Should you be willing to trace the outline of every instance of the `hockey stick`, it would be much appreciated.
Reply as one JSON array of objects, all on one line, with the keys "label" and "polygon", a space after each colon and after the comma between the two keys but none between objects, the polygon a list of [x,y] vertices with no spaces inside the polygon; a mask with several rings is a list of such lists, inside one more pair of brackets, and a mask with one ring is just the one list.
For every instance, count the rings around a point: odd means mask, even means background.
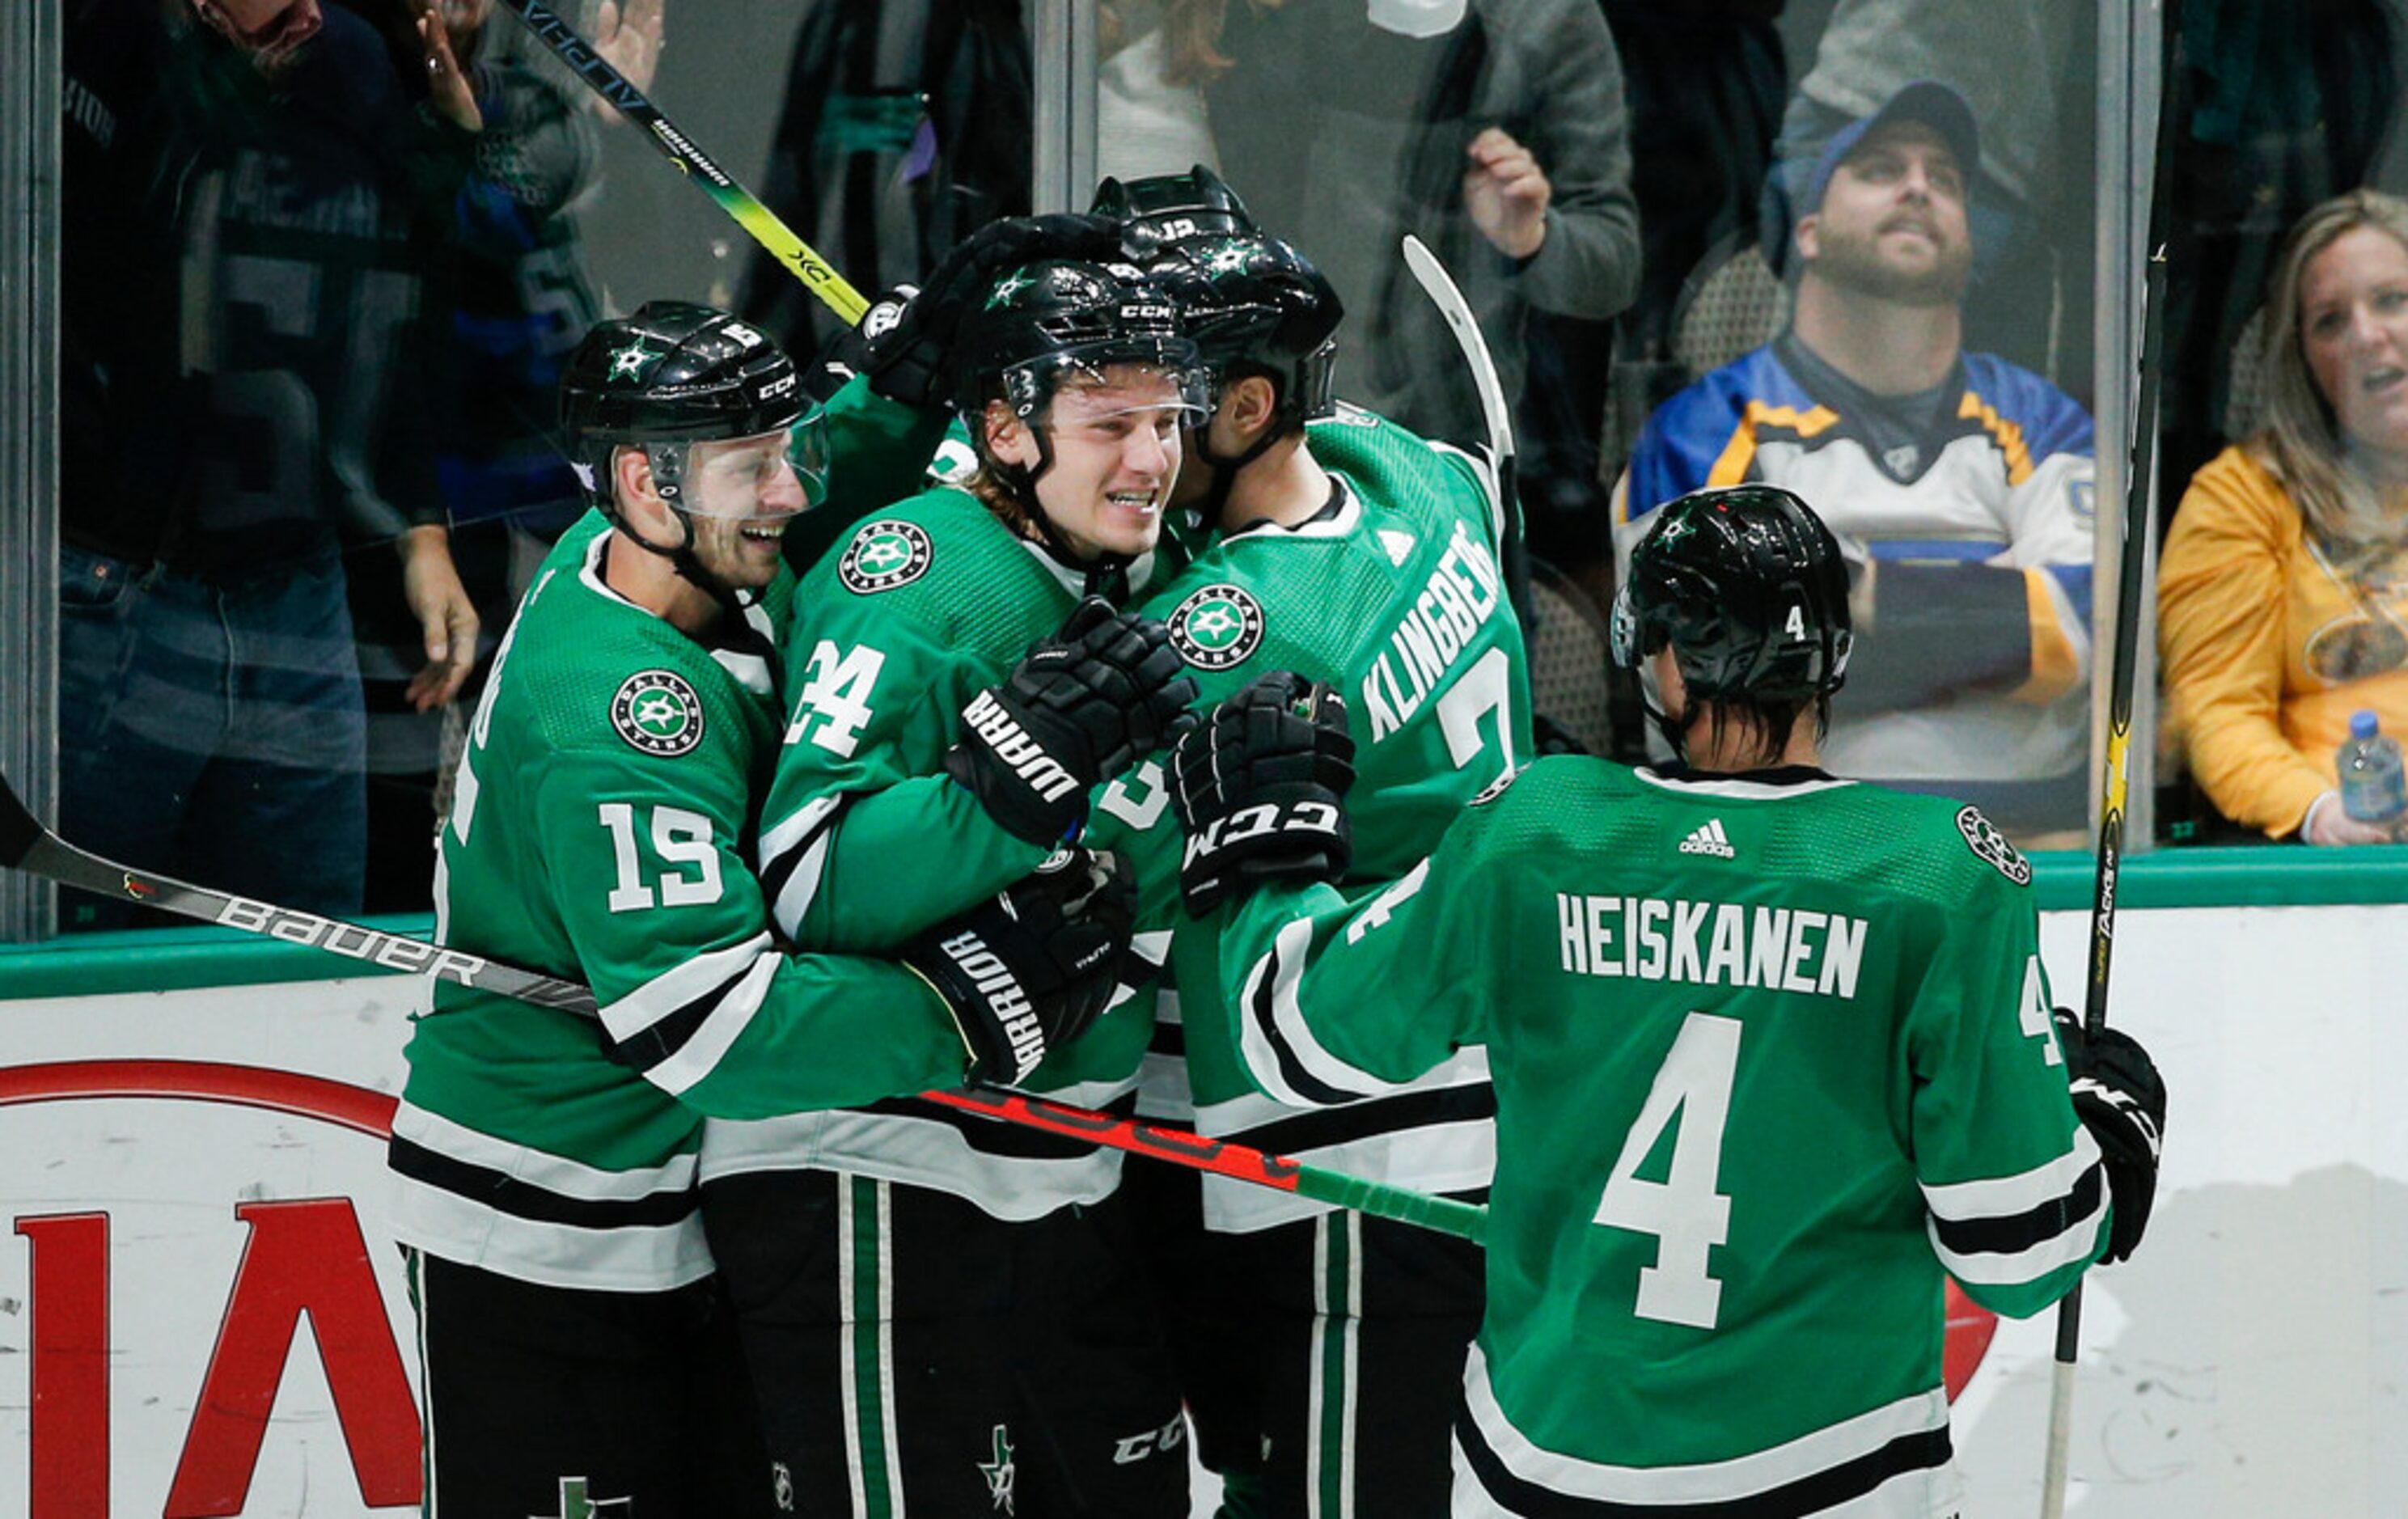
[{"label": "hockey stick", "polygon": [[1498,494],[1504,520],[1499,542],[1516,614],[1529,625],[1528,567],[1523,554],[1523,526],[1518,498],[1516,453],[1510,411],[1496,365],[1468,301],[1440,261],[1416,236],[1409,234],[1401,240],[1405,263],[1451,329],[1470,371],[1488,435],[1490,451],[1497,473]]},{"label": "hockey stick", "polygon": [[[2106,1027],[2116,889],[2128,800],[2128,754],[2142,603],[2146,588],[2146,553],[2158,416],[2167,272],[2165,243],[2170,213],[2172,139],[2177,115],[2173,98],[2185,67],[2176,0],[2168,0],[2163,12],[2168,64],[2154,139],[2153,190],[2147,216],[2150,254],[2143,279],[2141,350],[2126,495],[2122,516],[2106,743],[2084,1015],[2085,1033],[2095,1039]],[[2079,1345],[2083,1283],[2078,1280],[2060,1303],[2057,1326],[2042,1509],[2042,1519],[2060,1519],[2066,1503],[2074,1372]]]},{"label": "hockey stick", "polygon": [[735,221],[849,325],[859,322],[869,304],[829,265],[762,203],[711,160],[660,112],[645,95],[607,62],[558,12],[536,0],[501,0],[505,6],[575,74],[630,122],[644,131],[666,157],[700,186]]},{"label": "hockey stick", "polygon": [[[324,951],[403,973],[431,975],[467,987],[564,1011],[595,1017],[596,1001],[587,986],[441,946],[130,868],[71,845],[33,818],[6,780],[0,776],[0,864],[67,885],[224,926]],[[919,1093],[926,1101],[1456,1236],[1480,1243],[1484,1234],[1485,1208],[1363,1180],[1243,1146],[999,1088]]]}]

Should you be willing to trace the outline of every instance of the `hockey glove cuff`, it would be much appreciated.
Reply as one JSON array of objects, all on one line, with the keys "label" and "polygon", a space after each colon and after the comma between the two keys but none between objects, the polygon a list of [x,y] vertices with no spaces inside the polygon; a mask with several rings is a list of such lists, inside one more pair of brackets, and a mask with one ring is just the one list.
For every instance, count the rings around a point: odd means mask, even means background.
[{"label": "hockey glove cuff", "polygon": [[946,1002],[969,1056],[967,1080],[1012,1084],[1025,1080],[1051,1052],[1079,1038],[1104,1010],[1125,970],[1136,901],[1134,881],[1119,856],[1066,849],[1009,890],[918,937],[899,957]]},{"label": "hockey glove cuff", "polygon": [[1354,780],[1354,744],[1346,730],[1346,703],[1329,685],[1283,671],[1264,676],[1228,697],[1200,725],[1182,737],[1172,751],[1172,800],[1186,838],[1180,881],[1188,914],[1203,918],[1224,901],[1272,880],[1335,881],[1351,863],[1351,832],[1341,799]]},{"label": "hockey glove cuff", "polygon": [[1083,600],[1056,633],[1034,647],[1003,685],[980,692],[964,710],[964,738],[946,757],[946,770],[971,790],[996,823],[1016,837],[1045,846],[1062,841],[1084,816],[1088,789],[1125,769],[1136,758],[1172,740],[1197,721],[1187,709],[1197,690],[1161,623],[1115,610],[1099,597]]},{"label": "hockey glove cuff", "polygon": [[912,407],[945,406],[950,353],[965,315],[982,307],[996,278],[1019,265],[1048,258],[1111,259],[1120,257],[1117,223],[1109,218],[1067,213],[1000,220],[987,223],[940,258],[916,292],[907,285],[888,294],[867,311],[857,330],[863,349],[857,367],[879,395]]},{"label": "hockey glove cuff", "polygon": [[2110,1027],[2086,1038],[2079,1016],[2062,1007],[2053,1011],[2060,1047],[2065,1055],[2074,1111],[2101,1150],[2114,1211],[2104,1262],[2119,1262],[2130,1256],[2145,1231],[2157,1185],[2166,1104],[2165,1083],[2144,1049],[2129,1035]]}]

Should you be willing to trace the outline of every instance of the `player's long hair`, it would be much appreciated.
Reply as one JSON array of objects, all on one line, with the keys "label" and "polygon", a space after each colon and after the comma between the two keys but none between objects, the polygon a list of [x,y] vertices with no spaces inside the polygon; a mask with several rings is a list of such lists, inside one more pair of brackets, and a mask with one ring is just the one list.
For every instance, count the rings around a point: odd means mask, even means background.
[{"label": "player's long hair", "polygon": [[2278,259],[2272,281],[2265,333],[2267,424],[2248,444],[2253,453],[2285,486],[2314,536],[2325,541],[2364,538],[2379,532],[2401,493],[2378,481],[2353,457],[2332,405],[2318,387],[2307,362],[2300,329],[2300,290],[2307,265],[2342,236],[2363,226],[2381,231],[2408,247],[2408,201],[2363,187],[2325,202],[2307,212],[2294,228]]}]

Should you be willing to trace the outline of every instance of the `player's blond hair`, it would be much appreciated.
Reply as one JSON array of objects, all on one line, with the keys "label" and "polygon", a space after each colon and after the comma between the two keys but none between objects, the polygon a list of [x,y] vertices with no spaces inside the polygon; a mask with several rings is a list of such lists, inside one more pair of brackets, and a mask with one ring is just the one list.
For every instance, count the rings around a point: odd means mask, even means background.
[{"label": "player's blond hair", "polygon": [[2321,393],[2308,364],[2302,341],[2300,291],[2308,265],[2347,233],[2365,227],[2384,232],[2408,249],[2408,201],[2372,189],[2360,188],[2326,201],[2307,212],[2293,228],[2278,258],[2271,281],[2264,338],[2267,424],[2248,442],[2253,454],[2279,480],[2316,537],[2328,540],[2365,537],[2390,515],[2386,507],[2400,500],[2400,488],[2382,484],[2353,458],[2330,400]]}]

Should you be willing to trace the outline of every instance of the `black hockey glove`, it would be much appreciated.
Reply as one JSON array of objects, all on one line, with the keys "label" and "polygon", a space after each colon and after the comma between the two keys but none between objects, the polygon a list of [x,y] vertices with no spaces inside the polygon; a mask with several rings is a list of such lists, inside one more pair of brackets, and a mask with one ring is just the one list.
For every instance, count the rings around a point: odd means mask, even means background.
[{"label": "black hockey glove", "polygon": [[1131,969],[1129,946],[1136,902],[1134,880],[1119,856],[1078,849],[1062,851],[1025,879],[994,898],[920,935],[900,954],[901,962],[928,982],[948,1006],[969,1055],[966,1079],[1014,1084],[1027,1077],[1048,1053],[1075,1039],[1096,1021]]},{"label": "black hockey glove", "polygon": [[2075,1113],[2101,1149],[2114,1209],[2109,1246],[2102,1260],[2112,1263],[2128,1259],[2143,1237],[2154,1201],[2167,1101],[2164,1082],[2145,1050],[2130,1036],[2110,1026],[2092,1039],[2086,1036],[2080,1016],[2060,1007],[2053,1011],[2059,1045],[2065,1058]]},{"label": "black hockey glove", "polygon": [[1342,799],[1354,776],[1344,699],[1330,686],[1282,670],[1264,676],[1226,698],[1202,724],[1181,738],[1171,752],[1172,799],[1186,838],[1180,880],[1188,914],[1203,918],[1224,900],[1274,879],[1335,881],[1351,861],[1351,835]]},{"label": "black hockey glove", "polygon": [[963,317],[982,306],[996,279],[1012,268],[1043,259],[1112,260],[1121,257],[1118,223],[1109,218],[1062,213],[991,221],[942,256],[919,286],[901,285],[882,294],[826,360],[868,376],[870,388],[881,396],[916,408],[948,403],[942,377]]},{"label": "black hockey glove", "polygon": [[1138,757],[1173,740],[1197,721],[1186,709],[1198,694],[1163,624],[1091,597],[1082,601],[1056,633],[1034,646],[1003,685],[981,691],[964,709],[964,737],[944,759],[947,771],[972,792],[1000,827],[1040,846],[1060,843],[1084,816],[1089,789],[1125,770]]}]

